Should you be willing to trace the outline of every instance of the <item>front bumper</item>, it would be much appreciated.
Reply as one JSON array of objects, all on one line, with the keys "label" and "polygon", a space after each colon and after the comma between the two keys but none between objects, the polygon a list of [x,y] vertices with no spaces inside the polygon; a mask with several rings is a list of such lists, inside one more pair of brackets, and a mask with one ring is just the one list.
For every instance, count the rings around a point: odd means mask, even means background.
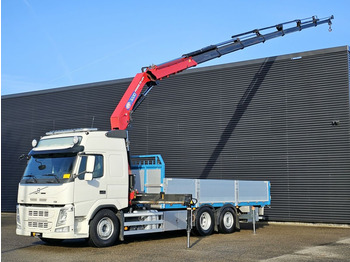
[{"label": "front bumper", "polygon": [[33,206],[17,205],[17,221],[16,234],[24,236],[37,236],[45,238],[62,239],[67,239],[78,238],[75,233],[74,220],[74,205],[66,205],[62,207],[38,206]]}]

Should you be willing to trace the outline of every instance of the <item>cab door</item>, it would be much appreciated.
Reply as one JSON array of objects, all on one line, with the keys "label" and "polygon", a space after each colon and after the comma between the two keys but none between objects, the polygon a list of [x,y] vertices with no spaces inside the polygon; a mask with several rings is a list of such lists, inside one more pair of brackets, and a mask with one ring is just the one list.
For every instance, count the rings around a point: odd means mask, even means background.
[{"label": "cab door", "polygon": [[[103,155],[81,155],[79,160],[79,164],[78,175],[75,180],[74,198],[75,208],[75,216],[83,216],[87,215],[92,206],[98,201],[106,198],[106,189],[107,187],[105,171],[104,159]],[[87,158],[90,156],[95,156],[94,169],[92,173],[92,180],[86,180],[86,172]]]}]

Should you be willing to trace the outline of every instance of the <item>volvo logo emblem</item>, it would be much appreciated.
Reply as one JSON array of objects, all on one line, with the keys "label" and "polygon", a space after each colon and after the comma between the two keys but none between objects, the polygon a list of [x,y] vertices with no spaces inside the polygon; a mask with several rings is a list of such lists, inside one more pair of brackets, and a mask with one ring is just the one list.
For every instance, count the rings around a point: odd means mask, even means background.
[{"label": "volvo logo emblem", "polygon": [[38,189],[30,193],[31,194],[38,194],[44,189],[48,188],[49,187],[45,187],[41,188],[36,188]]}]

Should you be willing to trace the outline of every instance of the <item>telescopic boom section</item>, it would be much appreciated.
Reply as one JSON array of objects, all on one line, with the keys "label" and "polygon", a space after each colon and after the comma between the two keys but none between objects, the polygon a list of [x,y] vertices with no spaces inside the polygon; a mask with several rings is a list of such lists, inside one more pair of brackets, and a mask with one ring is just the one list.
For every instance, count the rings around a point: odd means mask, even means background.
[{"label": "telescopic boom section", "polygon": [[[155,65],[145,68],[135,76],[113,113],[110,120],[112,130],[118,129],[123,130],[127,129],[131,119],[131,115],[142,102],[153,86],[157,85],[158,81],[189,68],[194,67],[199,64],[239,50],[256,44],[263,43],[268,40],[322,24],[328,23],[330,32],[333,16],[321,19],[314,17],[299,20],[295,20],[260,29],[256,29],[248,32],[232,36],[230,40],[214,45],[209,46],[190,53],[186,54],[179,58],[159,65]],[[145,85],[148,88],[142,93]]]}]

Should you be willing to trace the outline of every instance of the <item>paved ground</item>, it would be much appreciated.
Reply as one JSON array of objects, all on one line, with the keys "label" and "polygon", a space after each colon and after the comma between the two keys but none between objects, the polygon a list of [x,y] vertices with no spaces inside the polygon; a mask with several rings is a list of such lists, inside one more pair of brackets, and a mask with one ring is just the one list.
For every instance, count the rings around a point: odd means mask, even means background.
[{"label": "paved ground", "polygon": [[99,249],[89,247],[84,240],[65,241],[59,246],[50,246],[45,244],[38,239],[29,237],[23,237],[15,235],[15,214],[1,214],[1,261],[46,261],[54,262],[83,261],[206,261],[306,261],[350,261],[350,227],[339,228],[333,227],[324,227],[285,225],[260,225],[255,236],[251,230],[251,225],[244,225],[242,230],[229,235],[217,234],[206,237],[191,237],[191,248],[186,250],[186,231],[156,234],[146,236],[129,238],[124,242],[111,247]]}]

